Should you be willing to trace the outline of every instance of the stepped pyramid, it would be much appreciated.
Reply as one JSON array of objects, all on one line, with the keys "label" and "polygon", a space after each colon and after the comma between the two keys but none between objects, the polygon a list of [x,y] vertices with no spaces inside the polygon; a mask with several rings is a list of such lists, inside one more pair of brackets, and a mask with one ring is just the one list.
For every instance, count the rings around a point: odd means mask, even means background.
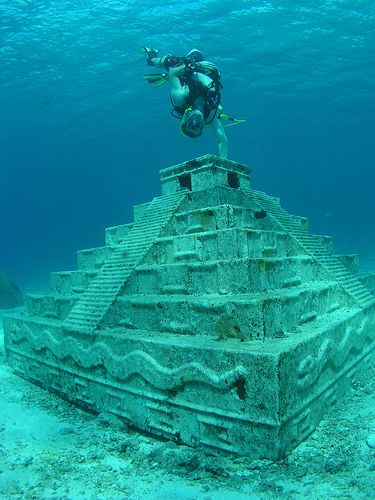
[{"label": "stepped pyramid", "polygon": [[134,222],[106,229],[106,246],[78,251],[78,269],[70,272],[56,272],[51,275],[51,293],[27,296],[27,314],[15,314],[4,319],[6,357],[16,372],[27,379],[95,412],[107,412],[142,430],[194,446],[202,446],[249,456],[277,459],[285,455],[312,432],[325,413],[341,396],[370,358],[375,346],[375,298],[356,275],[354,258],[334,255],[332,238],[310,234],[307,219],[289,214],[280,206],[279,200],[250,188],[250,167],[209,155],[160,171],[162,195],[134,208]]}]

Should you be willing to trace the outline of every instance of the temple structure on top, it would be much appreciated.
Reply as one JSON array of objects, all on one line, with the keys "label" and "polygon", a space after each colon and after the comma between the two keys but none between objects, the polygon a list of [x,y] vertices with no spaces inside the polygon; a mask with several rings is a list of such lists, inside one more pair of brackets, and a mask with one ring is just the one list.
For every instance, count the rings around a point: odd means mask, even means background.
[{"label": "temple structure on top", "polygon": [[289,214],[281,207],[278,199],[251,188],[249,167],[209,155],[160,171],[162,194],[149,202],[134,207],[134,222],[106,229],[104,247],[77,251],[77,270],[51,273],[51,293],[27,296],[27,314],[16,314],[5,319],[5,343],[8,362],[21,376],[95,412],[108,412],[145,431],[194,446],[203,446],[249,456],[276,459],[285,455],[312,432],[325,413],[342,395],[369,358],[375,347],[375,299],[356,274],[356,257],[335,256],[331,237],[310,234],[307,219]]}]

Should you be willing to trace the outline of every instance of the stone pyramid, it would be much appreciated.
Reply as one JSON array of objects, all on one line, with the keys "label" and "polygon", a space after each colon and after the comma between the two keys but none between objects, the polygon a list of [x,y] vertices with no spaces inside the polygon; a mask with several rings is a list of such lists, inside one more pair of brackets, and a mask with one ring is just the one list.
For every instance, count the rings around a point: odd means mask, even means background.
[{"label": "stone pyramid", "polygon": [[106,229],[105,247],[78,251],[78,270],[51,273],[51,293],[27,296],[27,314],[15,314],[4,319],[7,360],[19,375],[93,411],[115,415],[128,425],[193,446],[202,446],[249,456],[277,459],[285,455],[312,432],[325,413],[341,396],[368,361],[375,346],[375,298],[355,275],[353,258],[334,256],[332,238],[309,234],[307,219],[289,214],[280,206],[279,200],[250,188],[250,167],[209,155],[160,171],[162,195],[134,208],[134,222]]}]

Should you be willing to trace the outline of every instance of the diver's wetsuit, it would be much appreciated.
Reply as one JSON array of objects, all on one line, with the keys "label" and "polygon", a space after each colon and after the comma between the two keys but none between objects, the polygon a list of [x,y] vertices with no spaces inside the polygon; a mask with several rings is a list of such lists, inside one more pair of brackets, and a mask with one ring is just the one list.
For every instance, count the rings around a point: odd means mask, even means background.
[{"label": "diver's wetsuit", "polygon": [[[193,106],[197,99],[201,97],[204,99],[203,113],[205,124],[211,124],[216,115],[220,101],[220,93],[222,86],[220,79],[220,73],[216,68],[208,74],[200,71],[197,63],[202,62],[204,59],[202,54],[198,50],[194,49],[183,57],[168,55],[160,59],[159,65],[163,67],[168,71],[171,69],[185,64],[185,69],[184,73],[178,76],[182,86],[188,85],[189,90],[189,94],[184,104],[177,106],[171,101],[173,106],[172,115],[178,118],[182,118],[186,109]],[[199,73],[204,74],[210,78],[211,82],[208,86],[199,79]]]}]

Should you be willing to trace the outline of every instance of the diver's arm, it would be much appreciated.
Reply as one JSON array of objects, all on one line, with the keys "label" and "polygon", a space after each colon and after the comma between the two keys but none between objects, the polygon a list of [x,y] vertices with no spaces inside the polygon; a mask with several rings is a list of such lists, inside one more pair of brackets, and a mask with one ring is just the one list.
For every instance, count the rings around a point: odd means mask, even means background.
[{"label": "diver's arm", "polygon": [[189,87],[186,85],[182,85],[179,76],[183,74],[185,70],[185,66],[181,65],[170,69],[168,75],[169,85],[170,83],[171,97],[172,101],[175,106],[180,106],[184,104],[189,94]]},{"label": "diver's arm", "polygon": [[155,57],[147,60],[147,65],[152,66],[157,66],[164,67],[163,64],[163,62],[164,58],[156,57]]},{"label": "diver's arm", "polygon": [[211,124],[211,127],[217,140],[219,156],[224,159],[227,159],[228,155],[228,140],[223,126],[221,122],[215,117]]}]

